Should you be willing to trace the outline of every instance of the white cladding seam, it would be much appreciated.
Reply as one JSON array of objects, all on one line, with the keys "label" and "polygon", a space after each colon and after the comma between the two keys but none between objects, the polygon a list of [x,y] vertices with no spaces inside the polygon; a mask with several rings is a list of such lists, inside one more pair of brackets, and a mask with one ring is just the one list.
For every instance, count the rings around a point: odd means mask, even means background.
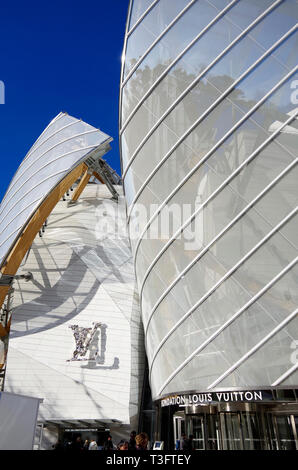
[{"label": "white cladding seam", "polygon": [[[210,248],[216,242],[252,207],[286,174],[297,164],[298,158],[296,158],[262,190],[259,194],[244,207],[237,216],[236,216],[210,241],[174,280],[168,287],[160,297],[154,306],[148,318],[147,324],[145,328],[145,335],[147,334],[148,326],[155,311],[161,302],[171,290],[179,281]],[[232,174],[229,178],[233,178],[241,169],[244,166],[258,155],[282,130],[286,126],[293,120],[290,118],[281,126],[248,157]],[[202,210],[209,201],[212,198],[221,190],[221,186],[226,184],[226,179],[217,189],[214,193],[212,193],[209,197],[191,217],[192,220],[200,210]],[[177,234],[181,232],[187,224],[186,222],[175,234],[173,238],[177,236]],[[298,114],[298,110],[293,117],[294,120]],[[162,250],[160,257],[165,250]],[[175,242],[172,238],[171,243]],[[168,247],[167,244],[165,249]]]},{"label": "white cladding seam", "polygon": [[298,261],[298,256],[293,261],[288,264],[285,268],[268,283],[238,311],[219,328],[205,341],[187,358],[176,368],[163,384],[160,388],[157,395],[160,396],[163,390],[183,368],[185,368],[188,363],[211,342],[225,329],[237,318],[255,302],[259,298],[267,291],[294,266]]},{"label": "white cladding seam", "polygon": [[[272,46],[239,77],[223,92],[191,126],[178,140],[174,145],[160,161],[148,176],[135,195],[128,210],[128,224],[134,205],[142,192],[159,169],[164,163],[189,135],[210,113],[222,101],[230,94],[239,83],[267,57],[272,53],[272,51],[288,38],[298,27],[296,24],[281,38]],[[179,189],[190,176],[196,171],[198,167],[208,159],[210,152],[214,152],[214,146],[195,166],[174,190],[175,191]],[[148,227],[146,226],[146,230],[150,225],[152,221],[160,211],[163,206],[169,199],[168,197],[148,222]],[[297,66],[285,77],[290,76],[296,72]],[[253,112],[260,106],[260,101],[252,108]],[[244,120],[246,120],[252,114],[250,110],[244,117],[247,116]],[[144,233],[143,231],[142,233],[136,247],[136,252],[140,241]],[[263,98],[267,99],[267,94]],[[222,143],[222,139],[218,142]],[[240,120],[241,124],[244,121]],[[170,196],[175,193],[174,191]]]},{"label": "white cladding seam", "polygon": [[190,317],[193,312],[214,292],[215,292],[220,285],[226,280],[244,263],[262,246],[288,222],[296,215],[298,211],[298,207],[293,210],[278,224],[268,233],[243,257],[218,281],[191,307],[167,333],[159,344],[154,353],[151,362],[149,375],[151,376],[153,365],[158,354],[162,347],[167,341],[169,338],[186,319]]},{"label": "white cladding seam", "polygon": [[[154,0],[152,3],[145,11],[136,22],[130,29],[127,33],[127,36],[131,35],[131,34],[143,20],[145,17],[154,7],[159,1],[160,0]],[[132,0],[132,4],[133,2],[133,0]]]},{"label": "white cladding seam", "polygon": [[298,309],[296,309],[281,322],[269,333],[253,347],[237,361],[219,377],[207,387],[207,390],[214,388],[218,384],[251,356],[257,351],[267,342],[273,337],[282,329],[292,320],[297,316]]},{"label": "white cladding seam", "polygon": [[184,14],[197,0],[191,0],[189,4],[187,4],[184,8],[160,34],[154,41],[146,50],[136,63],[128,73],[123,81],[121,85],[121,88],[123,88],[127,82],[131,77],[144,59],[162,38],[172,27]]},{"label": "white cladding seam", "polygon": [[177,98],[157,121],[140,143],[137,148],[133,153],[123,173],[123,179],[124,179],[131,165],[142,148],[151,136],[159,126],[170,113],[182,100],[198,83],[201,79],[213,66],[217,64],[222,57],[226,55],[229,50],[237,43],[252,29],[274,8],[283,0],[278,0],[260,15],[239,34],[216,58],[204,69],[200,73],[190,84]]},{"label": "white cladding seam", "polygon": [[298,368],[298,362],[297,362],[289,369],[277,379],[272,384],[272,386],[276,386],[281,384],[283,382],[295,372]]},{"label": "white cladding seam", "polygon": [[[205,208],[207,204],[223,190],[240,172],[247,164],[251,161],[281,132],[283,128],[294,120],[298,114],[297,110],[294,115],[291,116],[271,135],[229,175],[215,190],[200,206],[184,223],[174,234],[164,246],[151,263],[146,272],[142,281],[140,291],[140,296],[142,296],[143,289],[146,281],[151,271],[155,265],[162,256],[170,246],[174,243],[177,238],[184,230],[195,218],[198,213]],[[227,225],[230,227],[230,224]]]},{"label": "white cladding seam", "polygon": [[[44,166],[38,168],[38,169],[35,173],[31,174],[27,180],[23,181],[21,185],[17,188],[15,192],[14,191],[6,201],[4,205],[0,207],[0,222],[2,222],[1,217],[2,212],[4,211],[10,201],[28,181],[42,169],[65,156],[72,153],[72,151],[65,154],[60,155],[52,160],[47,162]],[[38,157],[38,160],[56,147],[75,138],[94,133],[98,132],[97,128],[92,130],[88,131],[69,137],[66,139],[57,143],[48,149]],[[23,173],[19,176],[23,176],[27,171],[37,161],[33,161],[31,165],[27,167]],[[83,150],[86,148],[81,148],[75,151]],[[9,213],[12,208],[11,207],[5,216]],[[12,183],[11,188],[15,187]]]},{"label": "white cladding seam", "polygon": [[[14,178],[6,193],[1,205],[1,222],[3,228],[3,221],[8,223],[1,231],[0,254],[0,264],[2,265],[11,249],[15,244],[19,234],[34,214],[37,209],[52,191],[67,175],[90,155],[99,155],[98,151],[105,153],[108,149],[107,145],[112,139],[109,135],[65,113],[61,113],[55,117],[46,128],[51,133],[51,126],[57,124],[64,116],[73,122],[68,125],[63,125],[49,137],[44,131],[31,148],[22,163],[27,162],[31,165],[24,170],[21,163],[19,169],[15,174]],[[41,154],[34,153],[41,144],[42,139],[47,140],[61,131],[64,127],[68,127],[72,124],[77,123],[79,127],[72,136],[59,142]],[[19,170],[23,176],[33,163],[40,166],[30,177],[17,188],[15,186],[16,181],[20,179]],[[54,149],[55,156],[50,153],[45,159],[41,157]],[[20,192],[21,197],[15,196],[18,192]],[[78,132],[81,128],[85,132]],[[72,150],[66,152],[70,147]],[[35,161],[28,160],[29,157]],[[47,158],[52,158],[47,162]],[[15,193],[11,194],[12,189]],[[28,189],[31,182],[30,190]],[[21,194],[22,188],[24,193]],[[63,157],[66,157],[64,162]]]},{"label": "white cladding seam", "polygon": [[[10,210],[5,214],[5,218],[6,216],[15,206],[17,204],[27,195],[31,193],[32,189],[34,189],[41,185],[46,181],[50,179],[55,176],[57,176],[62,173],[65,173],[68,169],[69,168],[65,168],[55,173],[38,182],[35,186],[32,187],[25,193],[22,196]],[[4,232],[7,228],[20,214],[26,210],[27,210],[28,206],[27,206],[20,211],[18,213],[14,218],[10,219],[8,224],[1,230],[0,234]],[[76,150],[77,151],[68,152],[68,154],[72,154],[76,152],[81,151],[92,149],[94,148],[93,144],[92,146],[87,147]],[[0,247],[5,243],[10,236],[0,243]],[[61,158],[65,156],[66,154],[65,154],[61,156]],[[37,199],[38,200],[41,198]]]},{"label": "white cladding seam", "polygon": [[[234,0],[229,4],[219,13],[216,16],[192,41],[186,46],[163,72],[157,79],[143,96],[142,98],[128,117],[120,130],[120,137],[133,116],[143,103],[156,87],[168,73],[169,71],[180,59],[200,38],[207,31],[212,27],[212,25],[216,23],[233,5],[240,0]],[[280,0],[278,1],[284,1]]]}]

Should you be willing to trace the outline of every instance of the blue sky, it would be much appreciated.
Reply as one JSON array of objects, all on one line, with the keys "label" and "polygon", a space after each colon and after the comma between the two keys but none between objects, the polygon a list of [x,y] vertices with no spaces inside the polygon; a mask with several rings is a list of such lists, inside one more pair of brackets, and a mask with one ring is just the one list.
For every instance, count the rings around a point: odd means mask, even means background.
[{"label": "blue sky", "polygon": [[128,0],[80,0],[53,0],[49,1],[33,0],[2,0],[0,10],[0,78],[5,84],[5,104],[0,106],[0,145],[1,167],[0,201],[11,179],[19,164],[35,140],[52,118],[61,111],[66,111],[70,114],[100,128],[113,137],[112,148],[105,158],[120,173],[118,134],[118,103],[121,60],[128,4]]}]

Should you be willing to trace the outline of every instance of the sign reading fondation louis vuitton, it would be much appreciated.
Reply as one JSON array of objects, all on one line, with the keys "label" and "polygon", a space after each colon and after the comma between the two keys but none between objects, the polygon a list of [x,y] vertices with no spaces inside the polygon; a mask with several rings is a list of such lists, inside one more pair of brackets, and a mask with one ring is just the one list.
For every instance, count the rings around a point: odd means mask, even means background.
[{"label": "sign reading fondation louis vuitton", "polygon": [[226,402],[254,402],[266,400],[272,400],[272,395],[266,391],[234,391],[230,392],[220,392],[204,393],[200,393],[181,395],[177,395],[168,397],[161,400],[161,405],[162,407],[174,405],[187,406],[202,404],[206,404]]}]

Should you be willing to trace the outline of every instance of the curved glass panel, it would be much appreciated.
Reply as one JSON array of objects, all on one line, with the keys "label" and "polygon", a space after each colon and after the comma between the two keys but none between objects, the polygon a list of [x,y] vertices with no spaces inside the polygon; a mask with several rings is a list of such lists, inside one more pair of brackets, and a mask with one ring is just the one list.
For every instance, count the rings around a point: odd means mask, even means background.
[{"label": "curved glass panel", "polygon": [[[289,117],[286,113],[276,114],[279,109],[283,109],[285,100],[285,93],[289,88],[289,82],[287,82],[261,107],[228,138],[185,182],[183,186],[177,190],[175,195],[169,200],[167,205],[155,219],[152,223],[150,230],[157,231],[157,227],[164,225],[163,219],[167,219],[167,212],[171,206],[177,204],[181,206],[185,205],[185,209],[176,214],[178,229],[194,210],[205,201],[236,168],[247,159],[256,148],[270,136],[269,130],[278,115],[282,123]],[[189,160],[185,158],[178,161],[176,152],[162,165],[141,194],[138,200],[138,204],[142,204],[146,207],[153,203],[160,205],[173,190],[178,186],[180,182],[217,142],[242,116],[239,111],[240,106],[235,107],[228,101],[224,101],[200,124],[186,140],[192,140],[191,148],[197,151],[197,156],[189,152],[185,157],[190,156]],[[287,153],[294,158],[298,135],[294,135],[286,140],[282,134],[276,138],[274,142],[280,142],[282,146],[279,152],[283,155]],[[149,248],[150,254],[147,259],[151,262],[158,253],[158,242],[160,250],[174,232],[174,230],[166,237],[160,237],[155,245]],[[139,276],[143,276],[149,265],[141,263]],[[138,253],[141,253],[142,247],[148,245],[146,239],[141,242]],[[208,133],[208,129],[216,137],[211,140]],[[145,227],[140,220],[140,231]],[[138,222],[136,216],[131,223],[134,224]],[[291,105],[288,98],[289,110]],[[205,149],[200,152],[201,146]]]},{"label": "curved glass panel", "polygon": [[[266,188],[271,181],[279,175],[291,160],[287,155],[284,161],[274,165],[272,171],[266,172],[262,165],[271,162],[271,155],[265,151],[257,158],[241,173],[199,212],[193,222],[167,249],[160,257],[154,267],[155,277],[151,272],[147,278],[144,291],[148,291],[148,295],[144,294],[144,302],[150,299],[151,306],[155,302],[165,289],[186,267],[215,237],[237,217],[246,206]],[[298,199],[295,180],[298,176],[297,166],[287,175],[256,204],[255,208],[262,217],[265,223],[268,222],[272,228],[280,221],[296,206]],[[142,241],[146,244],[146,258],[138,272],[141,274],[145,271],[150,258],[148,258],[150,239]],[[272,145],[268,148],[275,150],[273,155],[278,158],[280,151]],[[256,179],[254,170],[258,170],[260,175],[264,175],[263,179]],[[156,272],[162,280],[156,287]],[[282,189],[284,197],[280,202],[280,193]],[[152,251],[158,247],[156,242],[152,247]],[[153,293],[149,295],[152,285],[154,285]],[[253,221],[248,222],[253,230]],[[142,259],[143,252],[137,255]],[[273,201],[278,204],[275,208]],[[245,238],[247,242],[248,233]],[[141,280],[144,276],[139,276]],[[266,162],[266,153],[268,158]]]},{"label": "curved glass panel", "polygon": [[[190,151],[190,161],[186,158],[182,159],[173,152],[160,168],[156,176],[150,179],[145,189],[150,188],[150,202],[152,192],[156,194],[156,203],[164,200],[163,193],[167,190],[168,194],[187,173],[214,145],[227,132],[257,103],[255,92],[259,87],[258,83],[265,76],[270,76],[267,80],[268,92],[287,72],[287,68],[269,57],[256,68],[255,72],[242,81],[228,96],[217,105],[180,145],[183,145],[183,152],[186,146]],[[208,75],[208,81],[199,85],[201,93],[189,93],[164,121],[164,125],[157,130],[150,138],[137,157],[129,170],[134,181],[134,189],[136,193],[160,161],[171,149],[196,120],[222,95],[219,86],[212,83],[213,77],[209,80]],[[284,111],[288,105],[288,110],[293,108],[289,91],[290,83],[296,78],[294,77],[272,96],[263,107],[264,112],[257,112],[250,118],[267,132],[270,125],[277,120],[283,121],[288,117]],[[294,47],[298,35],[289,39],[279,47],[286,56]],[[145,193],[138,198],[138,203],[146,203]],[[258,94],[259,99],[265,94],[265,90]],[[162,177],[164,185],[159,184]],[[257,138],[258,129],[254,132]],[[141,162],[147,161],[145,165]],[[130,206],[132,201],[128,200]],[[230,86],[230,81],[226,86]]]},{"label": "curved glass panel", "polygon": [[[289,212],[289,204],[279,208],[278,213],[273,214],[274,208],[273,202],[278,201],[281,190],[291,186],[293,197],[295,193],[295,177],[298,177],[298,171],[285,178],[270,191],[264,201],[256,205],[249,211],[217,241],[175,285],[159,305],[151,320],[148,332],[148,350],[155,350],[161,340],[180,319],[188,311],[231,269],[271,231],[273,227],[282,221]],[[165,271],[157,268],[150,287],[158,290],[158,294],[154,295],[154,299],[148,298],[147,289],[144,298],[144,306],[152,305],[162,291],[159,285],[167,286],[171,284],[171,280],[165,283]],[[295,247],[296,237],[294,228],[296,223],[293,221],[280,229],[280,233]],[[143,320],[146,326],[146,314],[143,313]],[[148,308],[143,308],[143,312],[151,312]],[[294,197],[291,202],[295,203]]]},{"label": "curved glass panel", "polygon": [[[206,306],[202,305],[175,332],[162,347],[154,361],[152,373],[160,378],[159,388],[172,372],[222,325],[240,309],[283,268],[291,261],[297,250],[289,247],[278,233],[253,257],[249,261],[249,265],[243,265],[234,276],[221,286],[207,300],[210,314],[206,315]],[[199,388],[209,385],[246,352],[270,332],[275,326],[295,309],[295,299],[297,304],[297,297],[294,286],[297,281],[298,270],[297,267],[287,274],[286,281],[280,280],[281,284],[277,283],[250,308],[246,310],[225,330],[197,355],[195,361],[197,366],[201,361],[205,371],[201,371]],[[276,252],[280,258],[279,263],[262,264],[272,258],[271,252]],[[290,297],[294,295],[293,302],[288,304],[282,301],[289,287]],[[264,376],[262,385],[271,385]],[[179,355],[179,365],[177,361],[177,350],[182,351]],[[230,336],[224,347],[222,342]],[[247,280],[243,285],[243,278],[244,273]],[[251,318],[251,329],[247,326]],[[219,307],[222,301],[224,304],[223,308]],[[280,307],[281,303],[284,307],[284,312]],[[293,342],[292,332],[289,336]],[[254,269],[250,271],[253,263]],[[274,308],[276,320],[273,313]],[[198,372],[194,375],[198,377]]]},{"label": "curved glass panel", "polygon": [[153,4],[154,0],[140,0],[136,1],[132,0],[132,6],[128,30],[131,30],[132,28],[136,23],[149,7]]},{"label": "curved glass panel", "polygon": [[[251,357],[247,360],[224,380],[220,383],[220,387],[227,389],[235,386],[243,388],[248,388],[257,383],[261,385],[272,384],[288,370],[283,366],[289,362],[288,356],[293,342],[293,337],[297,337],[298,331],[298,324],[297,319],[294,319],[283,329],[272,338]],[[218,376],[216,371],[207,371],[207,364],[204,366],[202,354],[191,361],[181,373],[164,389],[163,393],[170,393],[176,390],[181,390],[181,386],[187,379],[187,388],[191,389],[191,382],[197,384],[198,380],[202,383],[206,383],[205,388],[217,378]],[[219,360],[219,371],[221,364],[227,366],[227,363],[224,364],[223,359],[218,351],[213,350],[214,364]],[[297,374],[282,382],[282,385],[296,385]],[[202,379],[198,377],[199,370],[203,375]],[[204,356],[210,355],[210,350]],[[258,367],[255,366],[257,360]],[[272,324],[273,327],[277,325]]]},{"label": "curved glass panel", "polygon": [[41,203],[58,183],[74,168],[85,159],[90,152],[108,143],[111,139],[108,135],[84,122],[61,112],[48,126],[27,154],[13,178],[11,183],[1,203],[0,210],[0,222],[1,226],[0,237],[0,264],[3,262],[10,248],[15,242],[22,228],[34,213]]},{"label": "curved glass panel", "polygon": [[[252,2],[248,1],[245,15],[239,15],[239,5],[235,5],[231,10],[214,24],[184,55],[152,92],[137,111],[124,131],[121,138],[123,147],[129,149],[128,155],[132,155],[142,140],[159,119],[169,108],[173,103],[211,62],[217,58],[230,45],[231,41],[238,37],[242,32],[235,24],[235,19],[243,18],[243,28],[247,27],[270,5],[270,1],[259,3],[256,9]],[[254,27],[232,48],[220,59],[221,65],[217,64],[212,67],[212,74],[226,88],[230,85],[231,81],[235,79],[259,57],[264,53],[264,48],[254,40],[252,34],[257,35],[257,31],[261,28],[264,34],[272,28],[272,17],[274,11],[266,16],[259,25]],[[190,94],[195,101],[196,95],[207,98],[205,91],[204,83],[199,83]],[[272,44],[280,37],[280,32],[276,32]],[[188,119],[189,109],[185,105],[185,118]],[[125,164],[127,153],[124,151],[123,160]],[[171,126],[167,122],[167,128],[176,129]],[[208,59],[207,61],[205,50],[208,50]],[[221,76],[230,77],[224,81]],[[152,147],[152,141],[147,147]],[[141,159],[147,157],[139,155]],[[294,18],[291,23],[294,24]]]},{"label": "curved glass panel", "polygon": [[125,57],[124,79],[136,64],[150,46],[172,21],[183,9],[190,0],[171,0],[171,8],[169,8],[169,0],[160,0],[144,18],[138,27],[130,35],[128,39]]},{"label": "curved glass panel", "polygon": [[[298,198],[297,179],[297,155],[298,119],[291,119],[297,112],[298,75],[294,73],[297,62],[297,1],[285,0],[276,5],[274,1],[240,0],[222,14],[228,2],[200,0],[184,13],[148,54],[123,87],[121,117],[122,121],[121,143],[125,190],[129,217],[129,229],[142,305],[149,369],[154,359],[150,382],[154,400],[163,394],[203,389],[216,381],[257,342],[293,312],[294,283],[289,272],[279,279],[280,273],[297,255],[298,220],[294,213]],[[282,351],[275,374],[269,359],[265,359],[270,371],[266,377],[258,359],[254,366],[256,370],[246,369],[244,363],[221,381],[220,386],[232,387],[270,385],[291,368],[290,355]],[[262,297],[253,302],[245,314],[202,351],[199,363],[196,358],[170,382],[169,377],[197,347],[257,293],[276,276],[278,280]],[[137,44],[131,39],[130,50],[145,50],[149,43]],[[294,372],[284,382],[293,386],[295,382]],[[193,221],[180,230],[196,210]],[[284,326],[276,338],[289,330]],[[285,295],[289,299],[288,304],[282,300]],[[153,8],[150,21],[155,21]],[[285,341],[280,348],[288,347]],[[179,236],[171,240],[177,231]]]},{"label": "curved glass panel", "polygon": [[135,73],[128,81],[123,88],[122,93],[122,123],[124,124],[128,116],[151,86],[166,68],[177,56],[195,37],[198,34],[197,23],[200,22],[200,29],[205,27],[218,13],[217,9],[203,0],[205,7],[201,8],[201,2],[195,2],[193,5],[167,33],[142,62]]}]

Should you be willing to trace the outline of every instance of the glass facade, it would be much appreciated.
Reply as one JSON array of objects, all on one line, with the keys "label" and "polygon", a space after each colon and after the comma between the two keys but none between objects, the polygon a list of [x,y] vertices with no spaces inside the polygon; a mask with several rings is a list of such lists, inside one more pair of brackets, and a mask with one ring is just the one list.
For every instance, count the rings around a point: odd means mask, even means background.
[{"label": "glass facade", "polygon": [[[297,386],[297,283],[298,279],[297,148],[298,141],[297,2],[293,0],[275,1],[270,0],[198,1],[167,0],[153,1],[131,0],[124,50],[120,97],[120,130],[123,176],[129,228],[142,310],[151,389],[154,401],[173,393],[194,390]],[[249,421],[235,413],[225,424],[227,440],[235,423],[240,418],[245,433],[258,432],[253,416]],[[193,425],[198,435],[203,425],[199,418]],[[243,437],[241,446],[249,446]]]}]

